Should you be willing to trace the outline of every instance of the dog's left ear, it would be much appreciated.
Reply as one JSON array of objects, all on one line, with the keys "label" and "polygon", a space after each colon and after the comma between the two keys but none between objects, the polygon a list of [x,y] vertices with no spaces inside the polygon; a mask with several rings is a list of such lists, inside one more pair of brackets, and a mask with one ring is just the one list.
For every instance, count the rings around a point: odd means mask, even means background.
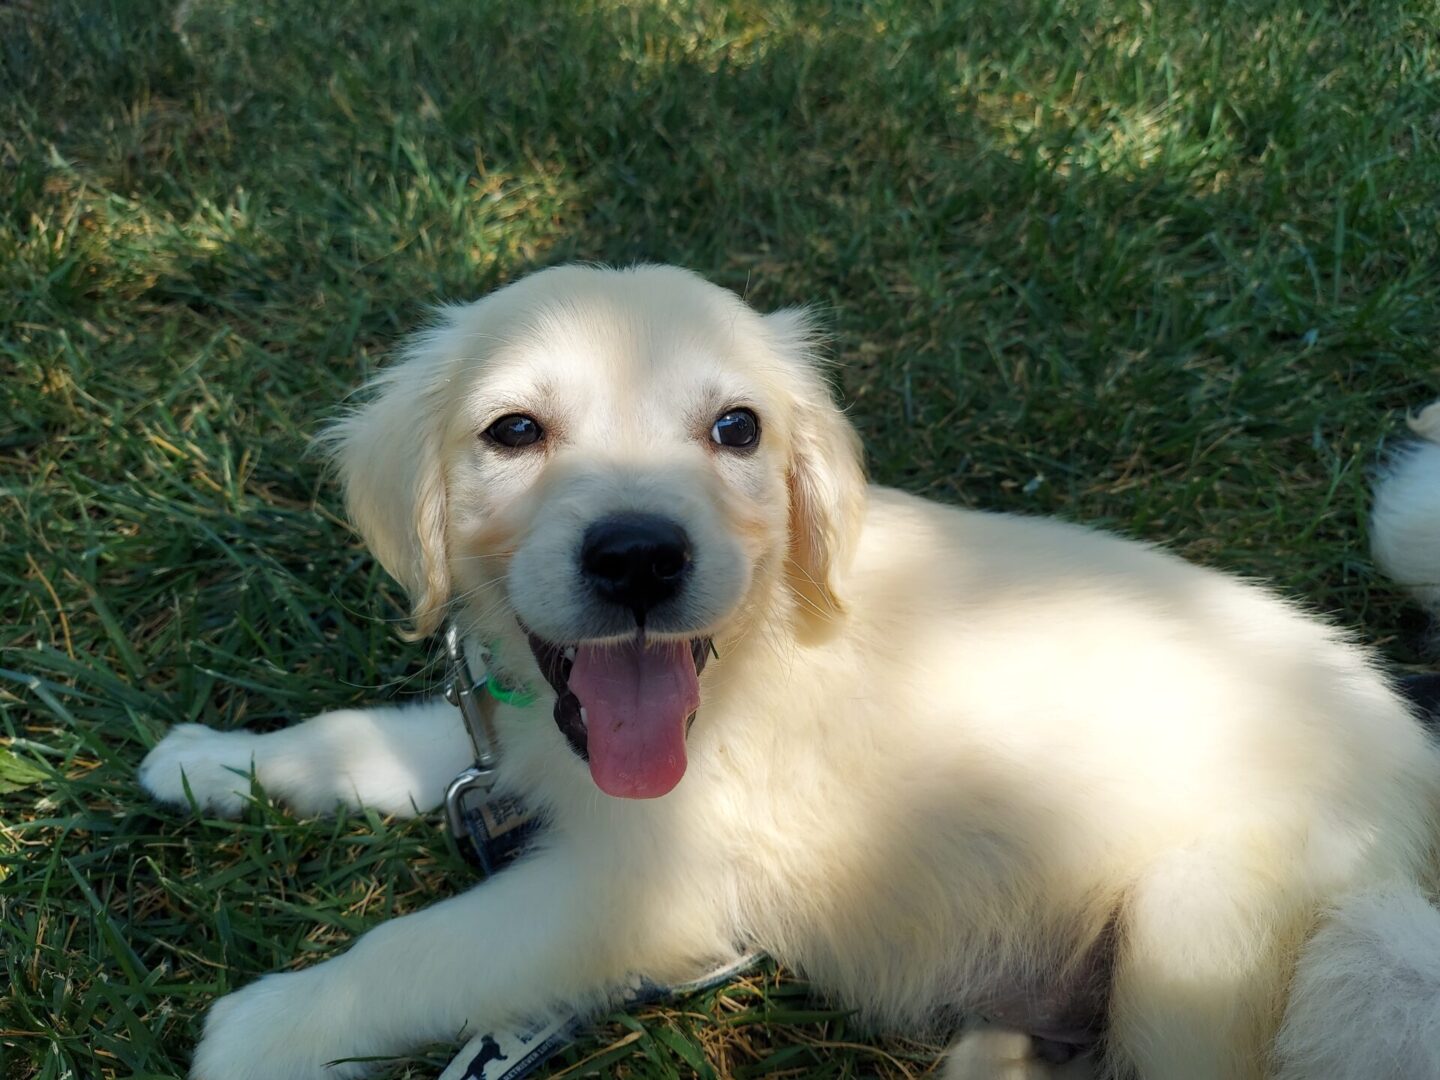
[{"label": "dog's left ear", "polygon": [[785,361],[796,390],[789,481],[790,507],[790,553],[788,570],[791,586],[800,598],[802,612],[815,629],[845,612],[844,579],[858,542],[866,506],[866,483],[861,442],[856,431],[835,403],[822,373],[815,346],[816,334],[811,316],[802,309],[786,309],[764,317],[776,351]]}]

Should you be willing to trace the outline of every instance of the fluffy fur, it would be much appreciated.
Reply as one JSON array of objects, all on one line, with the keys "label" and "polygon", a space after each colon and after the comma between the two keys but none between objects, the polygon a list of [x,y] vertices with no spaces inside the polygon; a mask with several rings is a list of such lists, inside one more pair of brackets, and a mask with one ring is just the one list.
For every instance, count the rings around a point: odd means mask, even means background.
[{"label": "fluffy fur", "polygon": [[[1105,1038],[1098,1055],[1051,1067],[1016,1032],[971,1024],[946,1067],[952,1078],[1135,1076],[1157,1080],[1327,1079],[1435,1076],[1440,922],[1427,900],[1435,850],[1440,754],[1361,648],[1268,592],[1145,546],[1055,521],[965,512],[864,483],[855,434],[824,389],[801,314],[758,315],[729,293],[674,268],[548,270],[442,317],[332,436],[352,516],[377,556],[411,594],[418,631],[432,630],[447,607],[510,675],[544,687],[516,617],[562,641],[605,633],[574,572],[574,546],[586,523],[616,509],[664,512],[683,522],[699,552],[684,603],[659,635],[715,636],[683,780],[665,798],[633,802],[603,796],[550,720],[549,695],[528,709],[500,709],[504,786],[544,805],[553,821],[537,851],[469,892],[375,929],[330,962],[265,978],[214,1005],[191,1074],[200,1080],[305,1080],[363,1075],[365,1066],[332,1060],[388,1053],[533,1014],[557,1001],[595,1007],[633,970],[667,981],[740,939],[764,948],[882,1026],[933,1026],[1008,995],[1042,994],[1109,933],[1115,942]],[[310,813],[337,804],[429,811],[468,756],[458,713],[443,705],[329,714],[275,735],[176,729],[145,760],[141,780],[160,800],[184,802],[182,774],[202,805],[233,812],[248,794],[250,769],[269,794]],[[1435,566],[1439,446],[1404,459],[1382,494],[1377,524],[1391,568]],[[712,416],[741,402],[761,416],[762,442],[750,455],[716,453],[705,437]],[[541,450],[499,453],[476,434],[515,410],[541,416],[549,434]]]},{"label": "fluffy fur", "polygon": [[1412,890],[1363,892],[1344,899],[1327,916],[1318,933],[1306,944],[1290,994],[1290,1003],[1277,1047],[1281,1067],[1275,1080],[1308,1080],[1315,1077],[1354,1078],[1371,1077],[1440,1077],[1440,913]]}]

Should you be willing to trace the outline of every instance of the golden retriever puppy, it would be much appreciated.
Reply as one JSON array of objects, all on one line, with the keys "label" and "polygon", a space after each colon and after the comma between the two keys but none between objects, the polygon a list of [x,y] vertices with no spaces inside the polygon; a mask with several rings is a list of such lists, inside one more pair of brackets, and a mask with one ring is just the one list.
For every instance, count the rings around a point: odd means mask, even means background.
[{"label": "golden retriever puppy", "polygon": [[[764,949],[882,1027],[955,1027],[948,1078],[1131,1076],[1155,1080],[1440,1077],[1440,917],[1429,904],[1440,801],[1440,752],[1360,647],[1266,591],[1143,545],[1056,521],[963,511],[865,483],[857,435],[827,393],[803,312],[756,313],[730,293],[676,268],[623,270],[567,267],[542,271],[469,306],[449,308],[329,436],[354,521],[380,562],[409,591],[417,633],[456,619],[479,663],[533,700],[496,706],[503,787],[543,809],[550,823],[527,856],[470,891],[366,933],[346,954],[304,970],[272,975],[215,1003],[193,1062],[199,1080],[311,1080],[362,1076],[361,1058],[516,1021],[555,1006],[598,1008],[636,973],[669,982],[741,942]],[[433,809],[472,754],[459,712],[440,700],[420,707],[334,712],[272,735],[178,727],[145,759],[140,780],[159,800],[184,803],[183,777],[205,807],[236,812],[250,791],[243,772],[303,813],[361,804],[400,814]]]}]

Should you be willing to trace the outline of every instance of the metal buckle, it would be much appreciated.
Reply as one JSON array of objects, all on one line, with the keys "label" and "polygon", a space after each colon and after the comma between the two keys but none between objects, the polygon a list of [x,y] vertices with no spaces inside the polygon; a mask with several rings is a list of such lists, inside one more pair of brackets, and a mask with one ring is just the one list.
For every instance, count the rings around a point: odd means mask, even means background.
[{"label": "metal buckle", "polygon": [[[484,803],[494,785],[494,774],[492,770],[471,766],[458,775],[447,787],[445,794],[445,815],[450,832],[465,859],[488,873],[490,869],[480,845],[482,841],[471,831],[470,822],[480,811],[479,803]],[[471,805],[473,799],[478,805]]]},{"label": "metal buckle", "polygon": [[463,856],[474,866],[488,876],[502,869],[526,848],[530,839],[542,824],[542,818],[522,800],[514,796],[498,794],[492,789],[492,778],[473,766],[451,782],[446,794],[447,823]]},{"label": "metal buckle", "polygon": [[477,682],[471,672],[458,629],[452,624],[446,630],[446,644],[450,668],[450,678],[445,687],[445,698],[460,710],[476,754],[476,762],[482,769],[493,770],[496,763],[495,738],[490,719],[481,703],[481,697],[486,691],[489,675]]},{"label": "metal buckle", "polygon": [[495,794],[499,748],[493,717],[495,695],[489,671],[478,681],[472,676],[461,637],[453,624],[445,632],[451,675],[445,687],[445,698],[461,712],[476,755],[475,763],[460,773],[446,788],[444,806],[447,825],[465,859],[487,875],[498,871],[521,851],[539,824],[539,817],[515,796]]}]

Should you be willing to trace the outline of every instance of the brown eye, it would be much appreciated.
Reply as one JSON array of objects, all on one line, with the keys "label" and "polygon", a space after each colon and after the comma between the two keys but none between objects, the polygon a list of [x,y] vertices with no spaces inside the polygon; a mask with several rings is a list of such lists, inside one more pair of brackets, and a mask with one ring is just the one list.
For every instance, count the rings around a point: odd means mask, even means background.
[{"label": "brown eye", "polygon": [[712,427],[710,434],[712,441],[718,445],[734,449],[749,449],[757,444],[760,432],[758,418],[750,409],[738,408],[726,411],[717,418]]},{"label": "brown eye", "polygon": [[508,414],[493,423],[484,432],[485,436],[495,443],[508,448],[522,448],[538,442],[543,437],[543,430],[534,418],[524,414]]}]

